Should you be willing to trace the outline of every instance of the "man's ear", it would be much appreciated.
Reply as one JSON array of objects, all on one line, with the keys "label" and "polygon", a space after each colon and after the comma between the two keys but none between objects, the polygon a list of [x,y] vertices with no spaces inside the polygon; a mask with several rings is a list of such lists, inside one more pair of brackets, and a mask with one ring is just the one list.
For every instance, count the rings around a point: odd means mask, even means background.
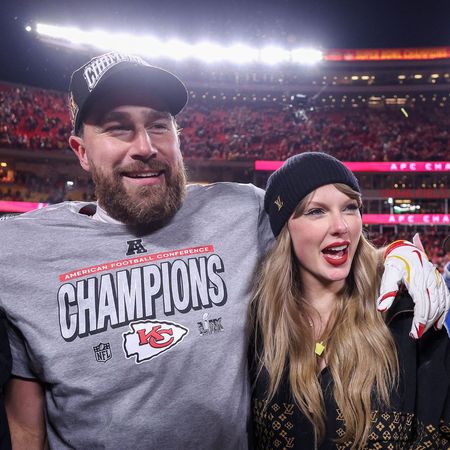
[{"label": "man's ear", "polygon": [[90,171],[90,167],[86,152],[83,139],[79,136],[71,135],[69,138],[69,144],[71,148],[78,158],[81,166],[83,169],[89,172]]}]

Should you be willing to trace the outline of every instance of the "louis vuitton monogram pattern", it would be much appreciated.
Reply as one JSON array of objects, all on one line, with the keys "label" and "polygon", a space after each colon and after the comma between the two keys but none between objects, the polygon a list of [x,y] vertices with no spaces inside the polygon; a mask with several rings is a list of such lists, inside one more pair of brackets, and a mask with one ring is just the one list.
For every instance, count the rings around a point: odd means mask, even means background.
[{"label": "louis vuitton monogram pattern", "polygon": [[[370,450],[450,450],[450,424],[441,422],[439,429],[430,424],[426,425],[416,420],[413,413],[372,411],[372,425],[368,443],[365,449]],[[265,402],[254,398],[253,403],[253,415],[256,450],[268,450],[309,449],[300,442],[296,442],[296,434],[295,430],[296,422],[295,414],[296,405],[291,403],[280,403],[272,402],[264,408]],[[349,442],[342,443],[337,442],[344,434],[345,426],[341,412],[337,408],[336,413],[336,450],[349,450],[353,444]]]},{"label": "louis vuitton monogram pattern", "polygon": [[446,422],[445,422],[442,420],[441,419],[440,426],[440,431],[442,436],[448,441],[450,446],[450,420]]},{"label": "louis vuitton monogram pattern", "polygon": [[417,436],[416,440],[414,444],[414,450],[431,450],[437,449],[450,450],[450,423],[445,424],[442,420],[438,428],[437,428],[430,424],[427,425],[423,423],[419,422],[417,425]]},{"label": "louis vuitton monogram pattern", "polygon": [[[366,449],[375,450],[405,450],[410,448],[411,442],[414,435],[414,427],[415,425],[414,414],[410,413],[394,412],[387,412],[373,411],[371,415],[371,429],[368,442]],[[336,433],[338,438],[342,437],[345,432],[345,425],[341,411],[337,409],[337,428]],[[336,450],[346,450],[351,448],[352,442],[336,443]]]},{"label": "louis vuitton monogram pattern", "polygon": [[295,443],[294,432],[294,423],[293,416],[295,405],[291,403],[272,403],[264,409],[265,402],[254,398],[253,405],[253,409],[254,431],[257,443],[256,448],[262,450],[267,450],[271,449],[282,450],[290,449],[294,448]]}]

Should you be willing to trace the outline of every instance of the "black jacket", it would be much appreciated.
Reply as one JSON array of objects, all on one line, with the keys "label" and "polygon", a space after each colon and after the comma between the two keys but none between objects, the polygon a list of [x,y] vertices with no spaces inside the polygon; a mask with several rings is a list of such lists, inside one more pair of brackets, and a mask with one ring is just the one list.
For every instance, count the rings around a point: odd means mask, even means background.
[{"label": "black jacket", "polygon": [[[429,330],[418,342],[409,337],[413,312],[413,302],[409,296],[405,295],[396,300],[389,313],[387,322],[397,344],[400,369],[400,383],[398,389],[392,394],[390,408],[386,410],[374,410],[370,436],[366,449],[427,449],[431,450],[450,449],[450,341],[445,331]],[[326,435],[324,441],[316,447],[312,426],[296,405],[290,392],[288,381],[284,379],[277,393],[265,410],[264,405],[264,398],[267,387],[267,377],[264,372],[256,379],[255,360],[251,364],[251,376],[254,387],[252,401],[253,431],[253,444],[255,449],[315,449],[326,450],[351,448],[351,443],[342,444],[337,442],[346,426],[332,396],[333,382],[329,369],[324,369],[320,375],[320,380],[326,404]]]}]

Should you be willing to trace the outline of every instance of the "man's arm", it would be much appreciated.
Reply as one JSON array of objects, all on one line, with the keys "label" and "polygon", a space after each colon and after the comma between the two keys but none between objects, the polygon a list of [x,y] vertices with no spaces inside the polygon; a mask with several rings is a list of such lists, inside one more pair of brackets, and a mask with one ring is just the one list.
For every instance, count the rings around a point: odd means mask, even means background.
[{"label": "man's arm", "polygon": [[20,378],[12,377],[6,387],[5,403],[10,431],[13,450],[40,450],[45,448],[46,442],[45,420],[44,409],[44,391],[42,386],[39,382]]},{"label": "man's arm", "polygon": [[380,287],[380,296],[377,301],[378,308],[381,312],[390,308],[397,294],[400,284],[404,283],[415,304],[413,321],[410,335],[414,338],[420,338],[424,332],[433,325],[438,329],[442,328],[445,319],[450,307],[450,294],[441,275],[430,261],[425,253],[419,237],[415,235],[413,243],[401,240],[391,243],[384,251],[384,271]]}]

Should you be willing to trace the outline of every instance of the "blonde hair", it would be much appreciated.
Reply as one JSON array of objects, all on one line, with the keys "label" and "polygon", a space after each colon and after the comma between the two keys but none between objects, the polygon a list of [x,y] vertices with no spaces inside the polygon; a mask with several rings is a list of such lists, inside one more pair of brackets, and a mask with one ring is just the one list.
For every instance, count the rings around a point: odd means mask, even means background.
[{"label": "blonde hair", "polygon": [[[352,449],[363,448],[368,439],[373,401],[380,405],[388,405],[391,391],[397,383],[399,371],[395,343],[380,313],[376,311],[375,301],[380,278],[379,252],[361,235],[349,275],[322,336],[326,343],[327,364],[334,382],[334,398],[345,422],[345,432],[339,442],[352,442]],[[286,224],[278,237],[276,244],[265,260],[260,270],[251,307],[255,328],[257,353],[259,360],[259,373],[264,369],[268,372],[269,381],[266,399],[267,404],[274,396],[286,372],[295,402],[312,424],[317,441],[322,441],[325,434],[325,408],[323,394],[319,381],[314,332],[310,324],[316,311],[303,300],[297,260],[293,251],[290,235]],[[334,184],[336,188],[361,204],[360,194],[344,184]],[[294,213],[294,218],[302,214],[311,194],[301,201]]]}]

